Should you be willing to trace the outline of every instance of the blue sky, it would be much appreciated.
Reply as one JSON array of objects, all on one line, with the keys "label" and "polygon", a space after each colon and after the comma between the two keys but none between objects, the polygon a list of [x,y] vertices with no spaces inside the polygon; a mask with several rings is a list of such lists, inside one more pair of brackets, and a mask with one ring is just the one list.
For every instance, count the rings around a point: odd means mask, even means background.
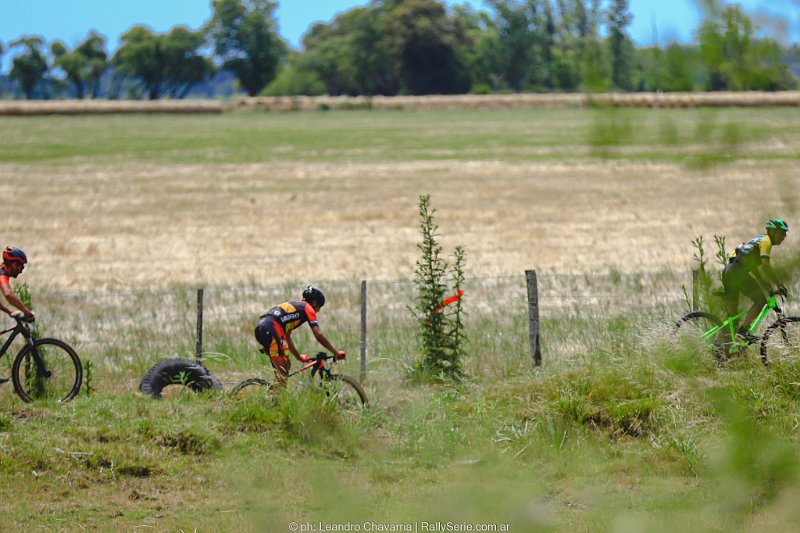
[{"label": "blue sky", "polygon": [[[136,24],[144,24],[159,32],[166,31],[179,24],[198,29],[211,16],[210,0],[0,0],[0,41],[6,44],[22,35],[39,35],[48,40],[61,39],[71,47],[81,41],[92,28],[107,37],[110,51],[116,48],[118,39],[127,29]],[[631,37],[639,44],[651,44],[653,40],[655,25],[660,43],[676,40],[686,42],[691,40],[700,19],[700,12],[697,0],[630,0],[630,8],[634,17],[630,30]],[[277,15],[280,33],[290,44],[297,46],[310,25],[318,21],[330,21],[337,13],[366,4],[368,0],[279,0]],[[782,33],[785,41],[800,42],[800,0],[740,0],[741,5],[763,26],[770,28],[770,34]],[[451,5],[467,3],[476,8],[486,7],[482,0],[446,0]],[[788,28],[781,28],[775,24],[775,15],[787,18]],[[8,53],[3,64],[8,65]]]}]

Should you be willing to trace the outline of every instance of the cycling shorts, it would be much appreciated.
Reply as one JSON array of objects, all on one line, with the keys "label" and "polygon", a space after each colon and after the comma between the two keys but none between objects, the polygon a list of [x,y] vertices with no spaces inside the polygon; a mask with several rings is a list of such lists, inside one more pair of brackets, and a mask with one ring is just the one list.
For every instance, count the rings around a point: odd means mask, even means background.
[{"label": "cycling shorts", "polygon": [[264,316],[258,322],[255,329],[255,335],[256,339],[273,361],[286,360],[287,358],[288,342],[283,327],[277,322],[268,316]]},{"label": "cycling shorts", "polygon": [[756,302],[764,300],[764,293],[757,280],[757,274],[738,261],[732,260],[727,265],[723,272],[722,278],[725,298],[729,302],[734,301],[738,302],[738,295],[742,294],[752,301]]}]

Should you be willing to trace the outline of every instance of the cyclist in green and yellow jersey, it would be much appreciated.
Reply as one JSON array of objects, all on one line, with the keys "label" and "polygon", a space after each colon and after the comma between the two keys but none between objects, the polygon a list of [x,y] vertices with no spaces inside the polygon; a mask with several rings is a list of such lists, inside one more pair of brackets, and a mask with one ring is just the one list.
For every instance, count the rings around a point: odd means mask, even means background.
[{"label": "cyclist in green and yellow jersey", "polygon": [[776,287],[773,292],[786,293],[786,289],[778,280],[770,264],[771,248],[781,244],[787,236],[788,226],[782,218],[772,218],[766,224],[766,233],[741,244],[736,248],[734,254],[730,257],[722,278],[728,316],[733,316],[738,313],[739,294],[744,294],[753,304],[736,334],[741,338],[751,342],[758,339],[747,330],[765,304],[769,288]]}]

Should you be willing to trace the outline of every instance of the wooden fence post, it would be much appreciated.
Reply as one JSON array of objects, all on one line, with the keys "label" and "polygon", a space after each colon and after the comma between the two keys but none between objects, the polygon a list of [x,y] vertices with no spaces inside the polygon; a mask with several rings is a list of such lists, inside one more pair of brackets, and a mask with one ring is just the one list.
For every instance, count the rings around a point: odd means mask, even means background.
[{"label": "wooden fence post", "polygon": [[535,367],[540,367],[542,362],[541,353],[539,311],[538,288],[537,279],[535,270],[525,270],[528,296],[529,322],[529,332],[530,352]]},{"label": "wooden fence post", "polygon": [[196,355],[196,361],[202,364],[203,342],[203,306],[204,288],[197,288],[197,332]]},{"label": "wooden fence post", "polygon": [[699,306],[699,271],[695,269],[696,270],[692,270],[692,311],[698,310]]},{"label": "wooden fence post", "polygon": [[360,363],[360,381],[363,383],[366,377],[366,365],[367,343],[367,281],[362,279],[361,286],[361,331],[360,354],[361,358]]}]

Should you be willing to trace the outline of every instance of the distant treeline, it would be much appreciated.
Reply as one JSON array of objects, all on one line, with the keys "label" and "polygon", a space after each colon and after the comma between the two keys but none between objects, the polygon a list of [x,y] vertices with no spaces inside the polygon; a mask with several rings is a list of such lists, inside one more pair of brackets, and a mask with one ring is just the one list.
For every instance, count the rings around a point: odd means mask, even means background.
[{"label": "distant treeline", "polygon": [[0,96],[34,99],[71,98],[151,99],[184,97],[188,95],[225,96],[243,92],[249,95],[332,95],[369,96],[525,92],[571,92],[778,91],[798,88],[794,70],[800,62],[800,49],[757,34],[758,29],[740,6],[705,2],[706,11],[693,44],[636,46],[626,32],[632,19],[627,0],[611,0],[603,10],[599,0],[485,0],[486,10],[475,10],[466,5],[449,8],[439,0],[375,0],[340,14],[328,23],[317,23],[304,35],[301,50],[293,50],[279,34],[274,14],[277,3],[269,0],[212,0],[212,17],[197,31],[181,26],[160,34],[141,24],[121,35],[119,48],[112,54],[107,53],[106,38],[94,31],[72,49],[59,40],[47,44],[40,36],[21,36],[0,49],[11,56],[9,73],[0,73]]}]

